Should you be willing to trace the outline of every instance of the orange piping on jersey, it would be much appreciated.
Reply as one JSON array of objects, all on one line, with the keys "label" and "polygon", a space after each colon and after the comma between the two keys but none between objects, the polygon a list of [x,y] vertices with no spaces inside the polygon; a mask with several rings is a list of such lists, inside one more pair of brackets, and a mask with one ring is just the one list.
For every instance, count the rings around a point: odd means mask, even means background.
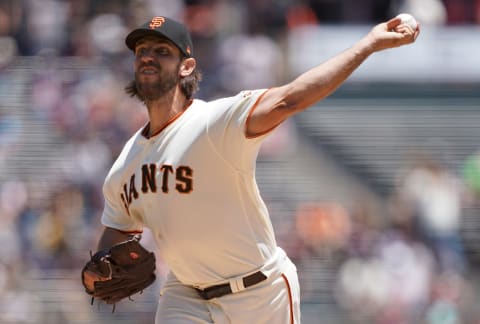
[{"label": "orange piping on jersey", "polygon": [[120,230],[112,227],[108,227],[108,226],[106,227],[122,233],[124,234],[131,235],[138,234],[142,234],[143,232],[143,230],[139,230],[127,231]]},{"label": "orange piping on jersey", "polygon": [[287,287],[289,300],[290,312],[290,323],[293,324],[294,324],[293,304],[293,300],[290,286],[289,282],[287,278],[283,273],[282,276],[285,282]]},{"label": "orange piping on jersey", "polygon": [[193,100],[191,98],[185,108],[186,109],[184,109],[175,115],[169,120],[167,122],[163,127],[149,137],[147,137],[150,126],[150,121],[147,125],[142,132],[142,135],[148,138],[151,138],[159,134],[167,127],[180,117],[191,105],[193,102]]},{"label": "orange piping on jersey", "polygon": [[245,128],[244,132],[247,139],[252,139],[266,134],[270,132],[278,126],[278,125],[275,126],[263,132],[257,133],[259,134],[249,135],[247,133],[248,123],[249,123],[251,116],[261,100],[266,93],[272,89],[270,88],[268,89],[258,97],[256,101],[250,110],[245,123]]}]

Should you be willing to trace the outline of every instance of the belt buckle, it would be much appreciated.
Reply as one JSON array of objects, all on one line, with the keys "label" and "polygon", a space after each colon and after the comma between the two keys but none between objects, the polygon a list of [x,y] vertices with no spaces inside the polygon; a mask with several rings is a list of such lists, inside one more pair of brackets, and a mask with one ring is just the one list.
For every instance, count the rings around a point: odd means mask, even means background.
[{"label": "belt buckle", "polygon": [[[230,294],[234,293],[231,288],[230,283],[221,284],[208,287],[201,289],[195,286],[194,288],[203,299],[208,300],[221,297]],[[249,287],[253,286],[267,279],[266,275],[260,271],[257,272],[248,276],[241,278],[244,285],[244,290]]]}]

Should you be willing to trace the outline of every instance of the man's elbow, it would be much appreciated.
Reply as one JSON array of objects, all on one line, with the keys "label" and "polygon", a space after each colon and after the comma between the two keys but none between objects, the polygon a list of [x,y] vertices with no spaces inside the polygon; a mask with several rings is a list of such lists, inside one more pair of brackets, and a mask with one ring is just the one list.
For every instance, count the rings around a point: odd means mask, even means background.
[{"label": "man's elbow", "polygon": [[303,111],[307,109],[322,98],[322,94],[317,92],[317,93],[310,91],[302,91],[295,87],[291,85],[285,89],[284,94],[278,102],[279,109],[286,111],[290,115],[292,115]]}]

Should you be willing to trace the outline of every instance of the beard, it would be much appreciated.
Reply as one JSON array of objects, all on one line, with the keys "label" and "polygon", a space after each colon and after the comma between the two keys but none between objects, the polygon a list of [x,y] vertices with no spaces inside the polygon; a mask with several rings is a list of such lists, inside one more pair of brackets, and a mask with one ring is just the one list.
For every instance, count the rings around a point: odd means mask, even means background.
[{"label": "beard", "polygon": [[156,68],[158,72],[158,78],[154,81],[150,81],[146,82],[141,80],[138,72],[135,72],[135,79],[136,87],[138,92],[138,96],[144,101],[153,101],[157,100],[165,95],[177,86],[179,79],[178,73],[179,65],[177,67],[174,72],[164,71],[158,64],[151,63],[144,66],[152,66]]}]

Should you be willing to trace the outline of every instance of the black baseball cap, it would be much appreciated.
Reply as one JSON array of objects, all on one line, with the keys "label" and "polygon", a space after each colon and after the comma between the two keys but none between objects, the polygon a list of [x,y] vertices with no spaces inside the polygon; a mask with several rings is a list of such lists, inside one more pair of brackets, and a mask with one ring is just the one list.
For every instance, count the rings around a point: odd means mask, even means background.
[{"label": "black baseball cap", "polygon": [[125,40],[127,47],[133,51],[135,51],[135,47],[138,40],[146,36],[157,36],[166,38],[175,44],[186,57],[191,57],[193,53],[193,46],[190,34],[185,25],[169,18],[161,16],[153,17],[149,22],[147,22],[140,27],[134,30],[128,34]]}]

